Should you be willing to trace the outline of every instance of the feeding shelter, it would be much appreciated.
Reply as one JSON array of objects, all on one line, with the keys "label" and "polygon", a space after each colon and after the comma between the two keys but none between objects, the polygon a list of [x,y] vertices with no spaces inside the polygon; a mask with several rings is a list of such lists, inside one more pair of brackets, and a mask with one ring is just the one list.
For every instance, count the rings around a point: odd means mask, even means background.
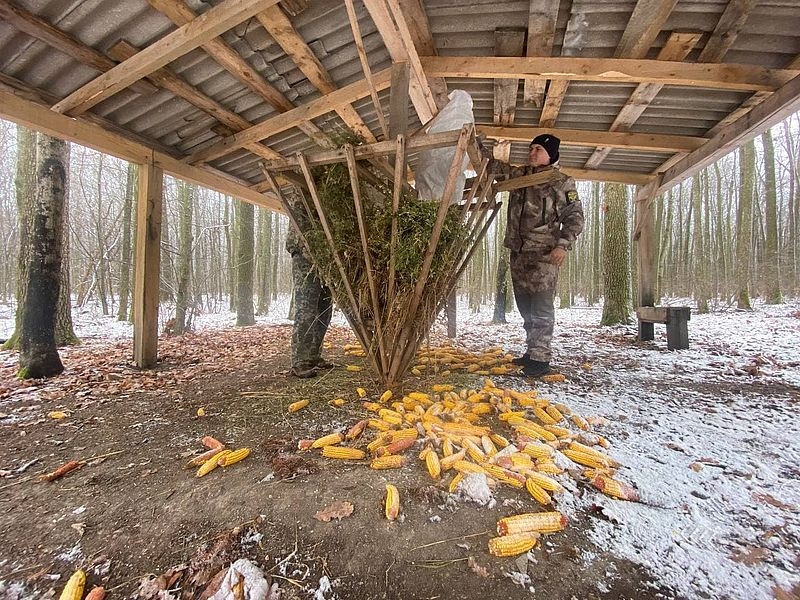
[{"label": "feeding shelter", "polygon": [[[561,169],[575,178],[640,185],[636,199],[640,305],[653,305],[654,275],[652,200],[659,194],[798,109],[800,102],[800,10],[796,0],[553,0],[482,1],[468,3],[452,0],[283,0],[227,0],[208,2],[173,0],[0,0],[0,117],[140,164],[136,266],[134,359],[140,367],[153,366],[157,356],[159,264],[163,172],[273,210],[284,211],[277,189],[314,180],[279,168],[282,160],[306,161],[308,169],[323,150],[333,151],[335,136],[348,130],[363,139],[364,145],[338,151],[337,160],[359,179],[351,187],[359,191],[370,174],[385,182],[404,188],[418,167],[414,133],[431,120],[446,102],[448,90],[463,89],[474,99],[475,133],[486,137],[497,158],[523,163],[528,141],[542,131],[562,138]],[[343,306],[364,344],[374,336],[380,346],[385,317],[368,280],[366,298],[349,298]],[[463,218],[474,243],[493,207],[489,182],[481,181],[479,163],[470,158],[479,176],[472,199],[462,201]],[[406,350],[398,358],[383,350],[374,366],[389,379],[403,368]],[[470,147],[473,134],[456,132],[448,143]],[[443,281],[450,282],[464,263],[455,261]],[[355,304],[372,308],[373,316],[355,315]],[[405,326],[407,340],[418,338],[420,330]],[[367,147],[377,152],[370,160],[359,154]],[[311,195],[321,225],[325,213]],[[370,238],[359,233],[359,240],[369,246]],[[407,148],[398,150],[398,134]],[[354,172],[352,162],[366,164]]]}]

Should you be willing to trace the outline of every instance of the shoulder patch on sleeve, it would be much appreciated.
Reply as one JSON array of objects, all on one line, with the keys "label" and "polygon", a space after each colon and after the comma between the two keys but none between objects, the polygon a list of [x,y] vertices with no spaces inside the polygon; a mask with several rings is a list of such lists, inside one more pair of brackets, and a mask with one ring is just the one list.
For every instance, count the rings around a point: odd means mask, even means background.
[{"label": "shoulder patch on sleeve", "polygon": [[573,190],[567,192],[566,197],[568,202],[578,201],[578,195],[577,191]]}]

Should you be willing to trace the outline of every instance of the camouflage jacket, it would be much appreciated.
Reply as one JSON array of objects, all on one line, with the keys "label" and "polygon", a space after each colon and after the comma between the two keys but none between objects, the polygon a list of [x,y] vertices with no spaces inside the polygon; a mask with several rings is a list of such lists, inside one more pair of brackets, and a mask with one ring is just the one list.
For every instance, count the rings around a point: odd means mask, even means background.
[{"label": "camouflage jacket", "polygon": [[[293,216],[302,230],[306,231],[311,228],[311,223],[304,206],[301,189],[294,189],[284,195],[292,211]],[[310,260],[301,239],[294,225],[290,220],[289,229],[288,229],[285,247],[290,254],[302,253]]]},{"label": "camouflage jacket", "polygon": [[557,167],[534,168],[529,166],[517,167],[492,158],[487,168],[497,181],[514,178],[541,172],[551,171],[552,175],[549,181],[540,184],[512,190],[509,195],[507,227],[503,245],[515,253],[530,252],[544,257],[558,245],[568,250],[584,227],[584,215],[578,196],[574,180],[560,171]]}]

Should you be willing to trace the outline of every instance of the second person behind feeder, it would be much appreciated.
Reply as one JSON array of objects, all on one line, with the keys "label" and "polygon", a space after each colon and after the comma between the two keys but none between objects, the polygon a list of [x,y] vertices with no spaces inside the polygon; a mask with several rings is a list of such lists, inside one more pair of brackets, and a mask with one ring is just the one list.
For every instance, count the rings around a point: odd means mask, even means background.
[{"label": "second person behind feeder", "polygon": [[561,172],[558,167],[560,139],[553,135],[543,134],[534,138],[529,144],[527,166],[517,167],[493,158],[492,151],[484,147],[483,154],[490,159],[488,170],[497,181],[541,173],[545,181],[513,190],[509,194],[507,227],[503,245],[510,249],[510,268],[516,304],[523,319],[526,336],[526,352],[511,362],[522,367],[522,374],[529,377],[537,377],[550,373],[551,347],[555,318],[554,300],[559,270],[584,225],[584,217],[574,180]]}]

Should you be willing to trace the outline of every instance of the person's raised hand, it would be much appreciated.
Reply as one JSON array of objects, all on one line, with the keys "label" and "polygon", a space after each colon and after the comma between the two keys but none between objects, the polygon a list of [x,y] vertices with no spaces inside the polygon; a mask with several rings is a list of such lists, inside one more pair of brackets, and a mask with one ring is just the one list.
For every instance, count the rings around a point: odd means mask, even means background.
[{"label": "person's raised hand", "polygon": [[567,255],[567,250],[560,246],[558,246],[552,250],[549,256],[549,262],[559,267],[562,265]]}]

